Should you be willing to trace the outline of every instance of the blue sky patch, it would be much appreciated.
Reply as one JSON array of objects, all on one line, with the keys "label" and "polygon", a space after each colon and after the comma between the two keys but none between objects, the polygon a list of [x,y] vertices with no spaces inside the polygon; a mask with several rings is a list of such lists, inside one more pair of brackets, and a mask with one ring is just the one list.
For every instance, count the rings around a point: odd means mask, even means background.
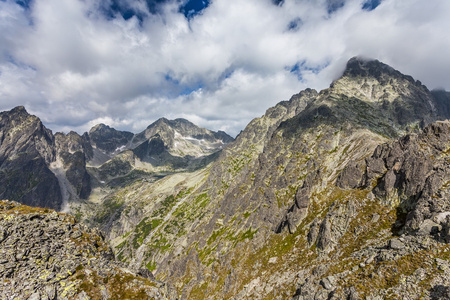
[{"label": "blue sky patch", "polygon": [[382,0],[367,0],[367,1],[363,3],[362,9],[364,10],[371,11],[373,10],[381,4]]},{"label": "blue sky patch", "polygon": [[284,0],[272,0],[273,4],[277,5],[278,6],[282,6],[284,4]]},{"label": "blue sky patch", "polygon": [[295,19],[289,22],[288,26],[288,30],[291,31],[297,31],[303,24],[303,20],[302,22],[301,18],[295,18]]},{"label": "blue sky patch", "polygon": [[210,0],[189,0],[187,3],[182,6],[181,6],[179,11],[184,14],[186,18],[190,19],[200,13],[206,8],[210,5]]},{"label": "blue sky patch", "polygon": [[302,77],[303,72],[308,71],[317,74],[324,69],[330,64],[328,61],[322,65],[312,66],[308,65],[306,61],[301,61],[290,67],[286,67],[285,69],[290,71],[289,72],[296,75],[299,81],[303,81],[303,75]]},{"label": "blue sky patch", "polygon": [[191,93],[203,88],[203,85],[201,84],[197,84],[197,85],[185,87],[181,90],[179,94],[182,95],[190,95]]},{"label": "blue sky patch", "polygon": [[[148,11],[142,11],[134,9],[130,3],[138,2],[138,0],[131,1],[119,0],[112,0],[109,5],[103,6],[103,12],[106,17],[113,19],[118,13],[126,20],[133,18],[131,17],[136,17],[142,22],[148,13],[149,12],[152,14],[158,14],[161,10],[161,6],[169,1],[166,0],[147,0],[145,1]],[[30,1],[31,0],[26,0],[26,1]],[[21,0],[21,1],[25,1],[25,0]]]},{"label": "blue sky patch", "polygon": [[186,85],[181,85],[178,79],[174,78],[175,77],[168,73],[164,74],[164,78],[169,85],[171,86],[169,95],[170,94],[172,96],[189,95],[193,92],[203,88],[203,84],[200,82],[195,83]]},{"label": "blue sky patch", "polygon": [[29,9],[30,7],[30,3],[31,5],[32,0],[19,0],[15,1],[15,3],[25,8],[25,9]]}]

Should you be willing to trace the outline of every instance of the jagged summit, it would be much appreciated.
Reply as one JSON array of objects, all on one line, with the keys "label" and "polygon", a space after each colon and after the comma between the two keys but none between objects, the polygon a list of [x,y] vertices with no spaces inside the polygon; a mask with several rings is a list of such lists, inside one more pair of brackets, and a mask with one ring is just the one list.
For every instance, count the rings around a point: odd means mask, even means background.
[{"label": "jagged summit", "polygon": [[421,85],[421,83],[417,81],[417,82],[410,76],[402,74],[400,71],[396,70],[390,66],[379,61],[379,60],[357,56],[350,59],[347,63],[343,76],[356,77],[374,77],[381,81],[385,77],[390,77],[397,78],[401,77],[411,82],[411,83]]},{"label": "jagged summit", "polygon": [[25,107],[21,105],[19,106],[14,107],[11,111],[11,113],[25,113],[29,114],[28,113],[25,108]]},{"label": "jagged summit", "polygon": [[57,179],[48,167],[51,162],[55,160],[56,154],[53,147],[54,138],[50,130],[46,129],[38,118],[27,113],[22,105],[11,110],[0,113],[0,198],[14,200],[30,205],[45,207],[61,208],[62,198]]},{"label": "jagged summit", "polygon": [[147,138],[153,135],[157,132],[164,131],[169,131],[174,130],[178,133],[183,136],[202,139],[201,138],[212,140],[213,139],[221,139],[225,143],[232,142],[233,138],[224,132],[217,134],[217,132],[212,131],[202,128],[187,120],[183,118],[177,118],[173,120],[170,120],[166,118],[161,118],[156,121],[148,126],[146,130],[143,133]]},{"label": "jagged summit", "polygon": [[113,129],[109,126],[104,124],[104,123],[100,123],[98,124],[93,126],[89,131],[89,133],[97,131],[98,131]]},{"label": "jagged summit", "polygon": [[111,156],[125,149],[132,138],[133,138],[134,134],[130,132],[117,130],[107,125],[103,124],[98,124],[91,128],[88,134],[91,142],[94,147],[108,155]]},{"label": "jagged summit", "polygon": [[[199,127],[186,119],[178,118],[174,120],[169,120],[165,118],[160,118],[149,126],[142,132],[135,135],[132,141],[132,148],[134,153],[140,160],[156,166],[170,162],[171,168],[179,169],[189,167],[193,161],[196,165],[200,160],[220,151],[225,145],[234,139],[223,132],[216,132],[203,128]],[[206,161],[210,161],[209,157]]]},{"label": "jagged summit", "polygon": [[[368,126],[373,130],[383,130],[385,135],[392,136],[404,133],[414,127],[418,128],[444,117],[437,109],[437,102],[435,96],[419,81],[415,81],[410,75],[405,75],[389,66],[377,60],[362,59],[357,57],[350,59],[342,76],[331,84],[329,88],[320,92],[320,96],[314,101],[313,106],[321,106],[323,112],[327,111],[335,116],[341,114],[336,118],[342,120],[353,119],[364,126]],[[390,128],[395,130],[384,130]]]},{"label": "jagged summit", "polygon": [[[15,107],[9,111],[0,112],[0,116],[2,119],[9,120],[15,124],[17,124],[20,122],[24,122],[30,125],[32,122],[34,127],[38,128],[43,126],[41,121],[35,116],[28,113],[24,106],[17,106]],[[24,121],[27,120],[29,121]]]}]

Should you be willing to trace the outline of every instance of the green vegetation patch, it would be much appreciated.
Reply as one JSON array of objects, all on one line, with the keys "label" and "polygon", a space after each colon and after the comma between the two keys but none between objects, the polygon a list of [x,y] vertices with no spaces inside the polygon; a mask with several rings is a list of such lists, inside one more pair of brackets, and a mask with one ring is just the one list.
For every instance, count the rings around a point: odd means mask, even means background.
[{"label": "green vegetation patch", "polygon": [[153,219],[149,220],[149,219],[150,218],[146,217],[135,227],[134,231],[134,235],[132,243],[134,248],[136,249],[140,246],[141,246],[146,237],[150,234],[150,232],[162,223],[162,219]]},{"label": "green vegetation patch", "polygon": [[108,198],[102,203],[102,204],[101,208],[94,217],[94,221],[101,224],[107,221],[115,212],[123,207],[124,201],[118,197],[117,196],[113,196]]}]

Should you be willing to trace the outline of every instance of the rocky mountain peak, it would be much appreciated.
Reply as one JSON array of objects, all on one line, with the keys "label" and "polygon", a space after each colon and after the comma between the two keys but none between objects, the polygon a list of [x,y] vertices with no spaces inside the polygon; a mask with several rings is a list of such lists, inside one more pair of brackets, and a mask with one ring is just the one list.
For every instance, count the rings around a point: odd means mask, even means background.
[{"label": "rocky mountain peak", "polygon": [[24,106],[17,106],[9,111],[5,111],[0,114],[0,118],[5,124],[9,122],[11,123],[11,127],[20,126],[22,129],[25,125],[29,129],[40,130],[43,126],[41,121],[36,116],[29,114],[26,110]]},{"label": "rocky mountain peak", "polygon": [[[443,116],[438,110],[436,99],[425,86],[408,75],[405,75],[389,66],[377,60],[371,60],[359,57],[354,57],[348,61],[347,66],[342,76],[333,82],[328,89],[323,90],[314,102],[312,109],[316,109],[343,121],[352,120],[366,127],[368,126],[373,130],[383,130],[387,136],[397,136],[407,131],[421,128],[425,125],[437,120]],[[445,107],[446,103],[441,105]]]},{"label": "rocky mountain peak", "polygon": [[147,128],[150,128],[157,125],[164,124],[168,124],[169,122],[168,118],[162,117],[158,119],[154,122],[147,126]]},{"label": "rocky mountain peak", "polygon": [[391,76],[404,76],[400,72],[389,66],[375,59],[371,59],[357,56],[350,59],[347,63],[346,68],[344,72],[344,76],[351,76],[355,77],[360,76],[376,76],[382,74],[380,73],[385,73]]},{"label": "rocky mountain peak", "polygon": [[413,77],[404,74],[388,65],[381,62],[375,59],[371,59],[362,57],[353,57],[348,61],[342,76],[337,80],[332,83],[331,87],[335,87],[343,85],[347,85],[350,83],[357,84],[363,89],[367,89],[367,87],[376,84],[380,85],[380,88],[388,88],[387,92],[391,89],[396,92],[405,92],[410,87],[414,86],[419,89],[422,89],[428,92],[428,89],[422,85],[420,81],[416,81]]},{"label": "rocky mountain peak", "polygon": [[117,153],[124,149],[134,136],[131,132],[117,130],[107,125],[103,124],[99,124],[90,129],[88,134],[91,144],[99,150],[107,154]]},{"label": "rocky mountain peak", "polygon": [[24,113],[28,114],[28,113],[25,108],[24,106],[17,106],[11,110],[11,113]]},{"label": "rocky mountain peak", "polygon": [[109,126],[102,123],[100,123],[98,124],[93,126],[89,131],[89,133],[95,132],[98,131],[108,131],[106,130],[111,129],[111,127],[109,127]]}]

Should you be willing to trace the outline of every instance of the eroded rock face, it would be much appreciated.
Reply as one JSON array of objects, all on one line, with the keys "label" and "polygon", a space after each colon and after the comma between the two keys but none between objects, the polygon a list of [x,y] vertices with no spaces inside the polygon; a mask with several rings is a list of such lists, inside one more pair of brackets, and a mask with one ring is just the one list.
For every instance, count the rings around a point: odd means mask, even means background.
[{"label": "eroded rock face", "polygon": [[8,112],[4,112],[0,113],[0,197],[15,200],[28,205],[60,209],[63,201],[63,199],[57,178],[49,168],[50,163],[54,161],[56,157],[56,153],[53,146],[54,142],[54,138],[50,130],[46,129],[38,118],[27,113],[24,107],[20,106]]},{"label": "eroded rock face", "polygon": [[0,113],[0,197],[17,201],[27,205],[50,208],[60,210],[70,201],[88,197],[91,191],[90,177],[86,169],[86,160],[93,155],[93,150],[86,136],[80,136],[73,131],[67,134],[59,133],[53,135],[51,131],[45,127],[37,117],[29,114],[24,107],[20,106],[8,111]]},{"label": "eroded rock face", "polygon": [[[86,136],[81,136],[72,131],[66,135],[62,133],[55,133],[55,148],[57,152],[57,160],[61,161],[62,164],[61,169],[65,176],[64,176],[70,184],[73,189],[74,196],[84,199],[88,198],[91,192],[91,179],[89,173],[87,172],[86,165],[88,159],[93,156],[93,149],[89,141]],[[64,184],[60,182],[60,184],[64,190]]]},{"label": "eroded rock face", "polygon": [[374,155],[367,159],[366,176],[367,186],[378,178],[378,182],[373,190],[374,194],[393,206],[399,206],[399,211],[406,216],[404,223],[406,231],[424,231],[426,226],[431,231],[432,226],[424,221],[433,219],[438,224],[444,221],[443,215],[450,210],[450,204],[447,200],[450,193],[448,185],[450,169],[450,164],[448,160],[448,153],[450,137],[450,121],[432,123],[424,129],[423,133],[416,135],[408,135],[393,143],[381,145],[376,149]]},{"label": "eroded rock face", "polygon": [[12,201],[0,201],[0,298],[5,299],[19,298],[28,299],[98,299],[99,295],[104,299],[165,299],[164,292],[156,286],[161,284],[156,282],[149,271],[141,272],[145,277],[137,275],[114,262],[114,255],[98,229],[90,229],[76,221],[72,216],[49,210],[28,207]]}]

